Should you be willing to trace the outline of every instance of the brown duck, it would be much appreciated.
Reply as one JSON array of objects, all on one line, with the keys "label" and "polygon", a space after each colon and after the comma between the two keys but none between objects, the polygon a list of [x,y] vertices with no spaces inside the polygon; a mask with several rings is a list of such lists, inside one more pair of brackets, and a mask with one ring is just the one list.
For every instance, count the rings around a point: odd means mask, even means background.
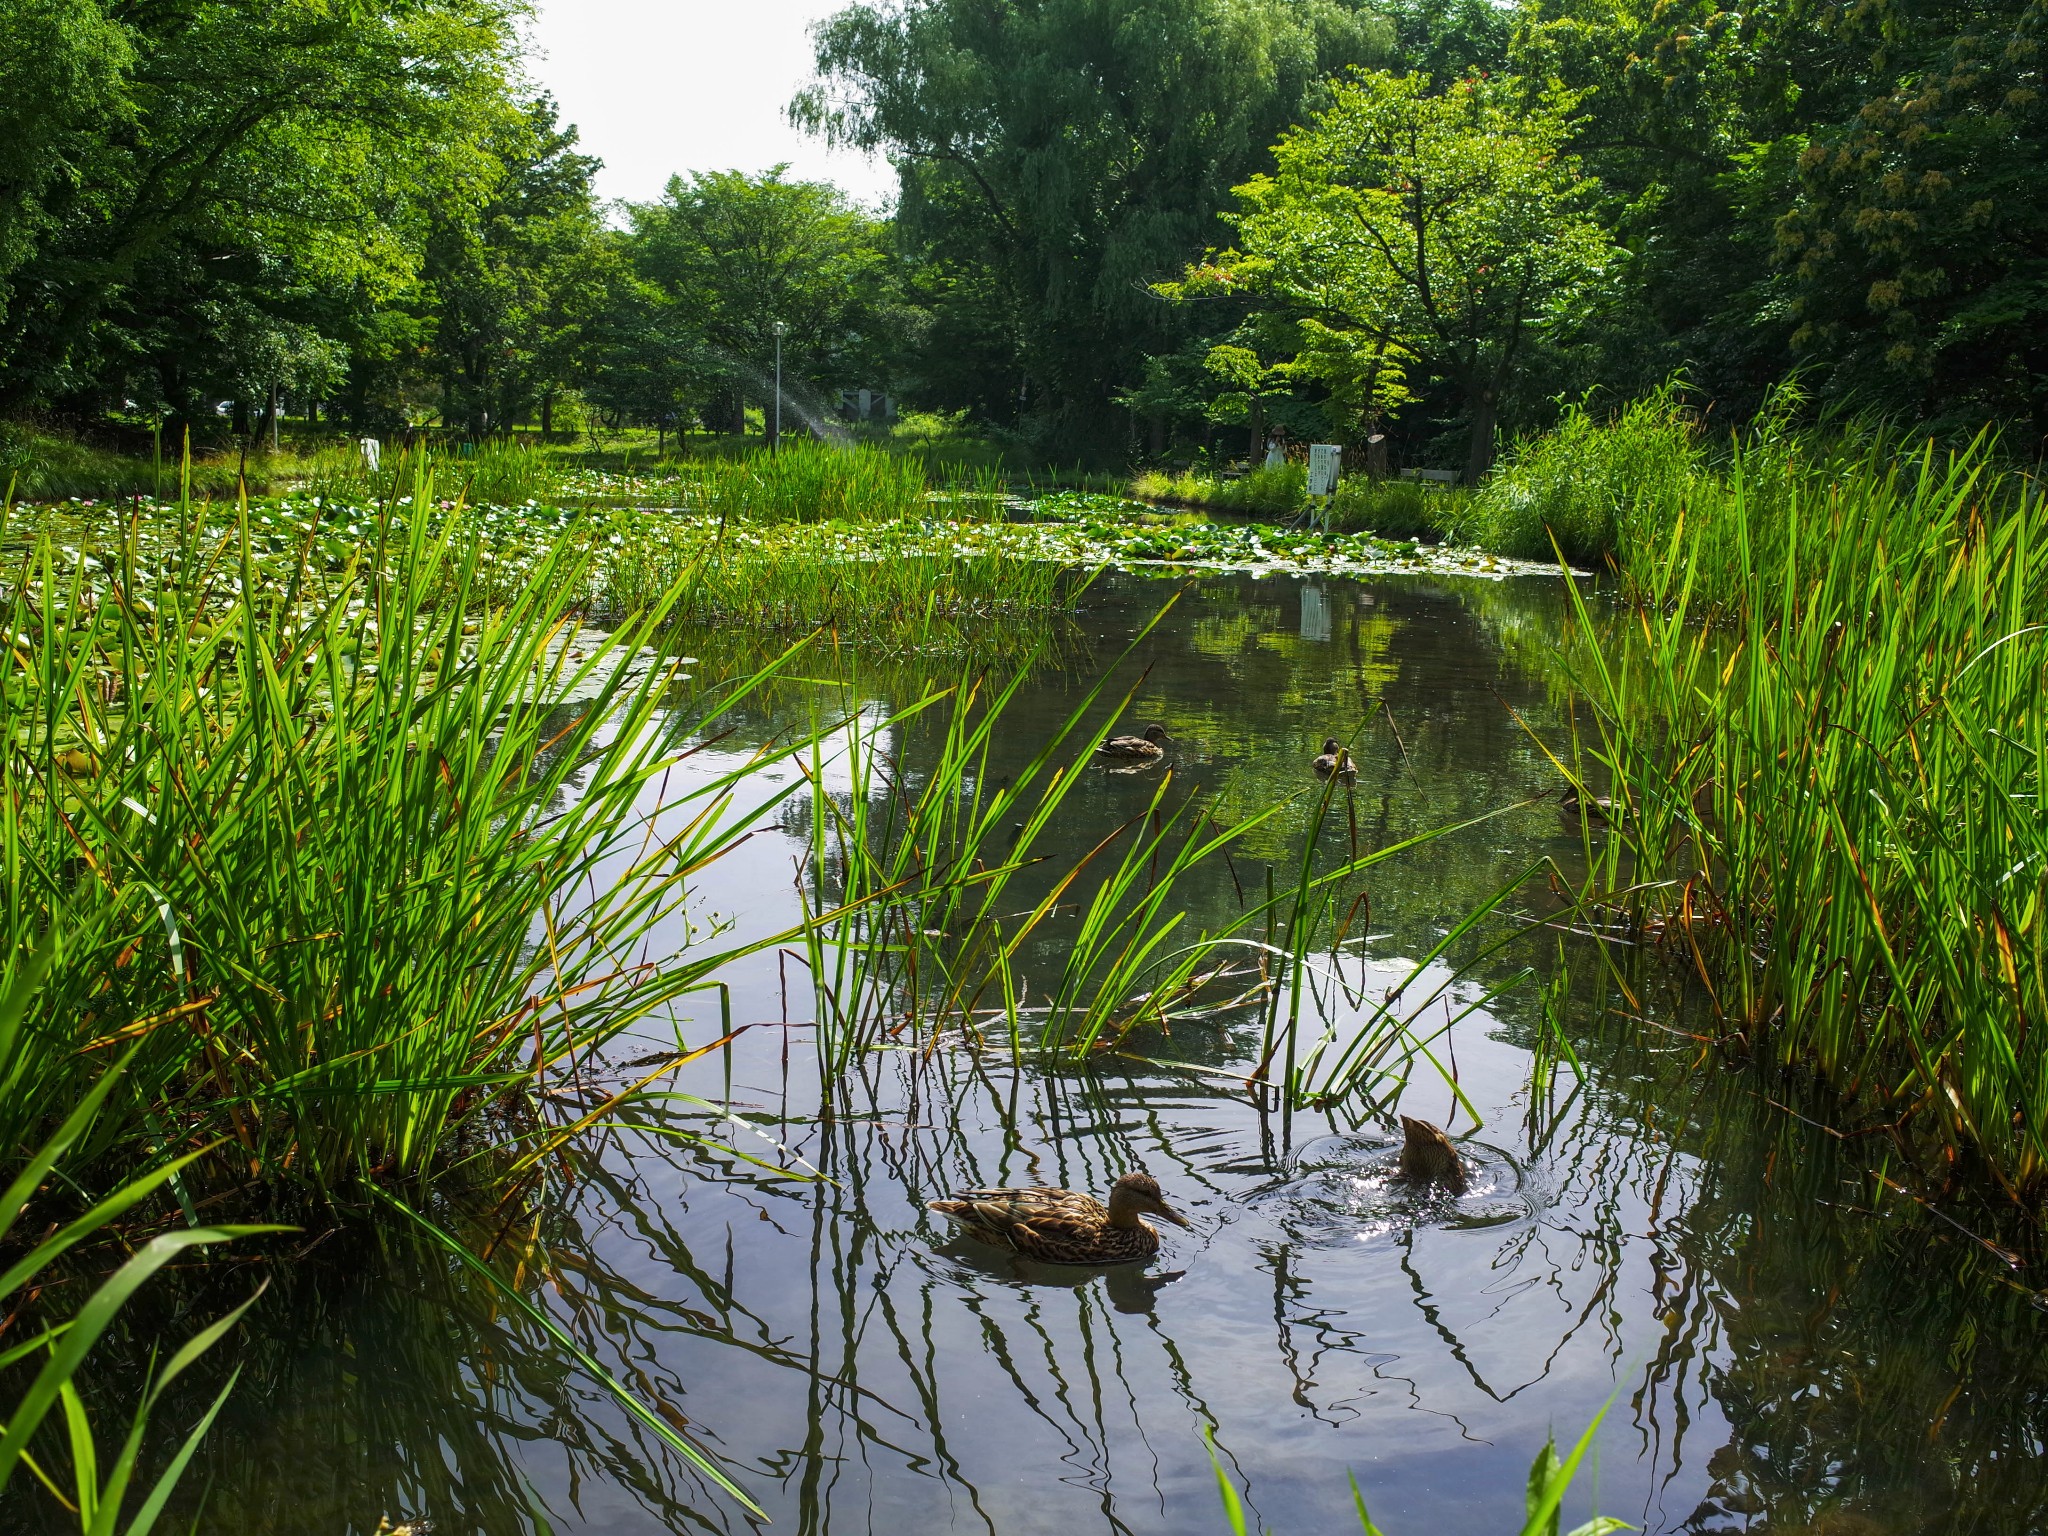
[{"label": "brown duck", "polygon": [[1468,1186],[1462,1160],[1444,1131],[1432,1123],[1405,1115],[1401,1117],[1405,1138],[1399,1161],[1399,1173],[1416,1184],[1441,1184],[1456,1194],[1463,1194]]},{"label": "brown duck", "polygon": [[1319,777],[1329,778],[1333,775],[1342,781],[1348,782],[1357,778],[1357,769],[1348,751],[1334,738],[1327,738],[1323,744],[1322,754],[1314,759],[1312,766]]},{"label": "brown duck", "polygon": [[1155,724],[1146,727],[1142,735],[1113,737],[1101,743],[1096,750],[1099,757],[1130,761],[1144,761],[1156,759],[1164,755],[1168,734],[1162,726]]},{"label": "brown duck", "polygon": [[1584,795],[1574,786],[1562,792],[1559,798],[1560,814],[1567,824],[1575,825],[1587,821],[1600,825],[1611,825],[1617,818],[1616,804],[1611,797]]},{"label": "brown duck", "polygon": [[928,1202],[927,1208],[952,1220],[970,1235],[1042,1262],[1081,1265],[1105,1265],[1149,1260],[1159,1251],[1159,1233],[1140,1216],[1149,1213],[1186,1229],[1188,1221],[1165,1202],[1156,1179],[1145,1172],[1125,1173],[1113,1187],[1107,1207],[1088,1193],[1048,1187],[961,1190],[949,1199]]}]

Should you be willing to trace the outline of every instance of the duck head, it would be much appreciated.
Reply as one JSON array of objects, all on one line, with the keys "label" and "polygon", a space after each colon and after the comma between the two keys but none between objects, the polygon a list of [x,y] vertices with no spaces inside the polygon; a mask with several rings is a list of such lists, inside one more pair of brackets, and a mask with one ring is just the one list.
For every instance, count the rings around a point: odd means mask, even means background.
[{"label": "duck head", "polygon": [[1113,1224],[1123,1225],[1134,1222],[1139,1214],[1151,1214],[1186,1229],[1191,1225],[1184,1216],[1166,1203],[1158,1183],[1150,1174],[1134,1170],[1122,1176],[1113,1188],[1109,1203],[1110,1217]]}]

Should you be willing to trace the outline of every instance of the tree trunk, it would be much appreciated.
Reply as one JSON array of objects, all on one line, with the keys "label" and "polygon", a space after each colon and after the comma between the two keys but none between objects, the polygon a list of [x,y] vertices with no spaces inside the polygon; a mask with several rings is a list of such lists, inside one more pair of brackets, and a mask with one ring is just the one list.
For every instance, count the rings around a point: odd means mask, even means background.
[{"label": "tree trunk", "polygon": [[554,399],[554,393],[550,391],[542,396],[540,404],[540,430],[543,443],[549,440],[552,429],[552,419]]},{"label": "tree trunk", "polygon": [[1167,423],[1164,411],[1155,411],[1150,414],[1148,451],[1153,463],[1163,461],[1167,448]]},{"label": "tree trunk", "polygon": [[1247,454],[1255,469],[1262,462],[1265,449],[1265,428],[1262,398],[1255,395],[1250,404],[1249,416],[1251,429]]},{"label": "tree trunk", "polygon": [[1489,385],[1471,390],[1472,427],[1464,483],[1476,487],[1490,470],[1494,460],[1498,410],[1498,392]]}]

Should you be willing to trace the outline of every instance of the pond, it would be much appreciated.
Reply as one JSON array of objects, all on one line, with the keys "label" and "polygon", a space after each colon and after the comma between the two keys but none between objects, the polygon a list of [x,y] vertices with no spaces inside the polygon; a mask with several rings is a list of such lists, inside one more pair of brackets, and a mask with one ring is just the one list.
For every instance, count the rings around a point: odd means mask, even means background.
[{"label": "pond", "polygon": [[[881,1053],[866,1063],[857,1112],[821,1118],[802,959],[772,950],[733,967],[730,1023],[754,1026],[675,1085],[734,1108],[729,1120],[676,1100],[671,1125],[824,1177],[801,1182],[702,1146],[637,1131],[601,1135],[564,1167],[548,1208],[511,1235],[535,1256],[526,1289],[791,1531],[1223,1532],[1216,1463],[1242,1492],[1253,1525],[1284,1532],[1356,1530],[1350,1479],[1389,1534],[1517,1530],[1528,1465],[1549,1434],[1565,1446],[1612,1404],[1565,1512],[1568,1527],[1596,1508],[1653,1532],[2033,1532],[2048,1523],[2046,1313],[1987,1249],[1903,1199],[1875,1206],[1857,1153],[1776,1104],[1790,1091],[1702,1054],[1676,988],[1622,989],[1580,945],[1564,974],[1536,892],[1497,923],[1525,922],[1524,936],[1456,982],[1436,1008],[1456,1022],[1434,1049],[1482,1124],[1433,1070],[1415,1072],[1398,1107],[1450,1126],[1475,1169],[1465,1196],[1417,1193],[1391,1177],[1398,1138],[1386,1125],[1263,1109],[1242,1084],[1259,1042],[1223,1018],[1058,1072],[1000,1046]],[[1563,633],[1563,595],[1553,580],[1210,576],[1195,580],[1123,663],[1125,729],[1165,724],[1175,779],[1241,811],[1300,791],[1322,737],[1356,735],[1359,770],[1328,835],[1384,844],[1502,811],[1371,871],[1366,920],[1335,963],[1355,999],[1386,992],[1474,904],[1545,856],[1569,873],[1582,845],[1557,812],[1558,777],[1530,732],[1562,742],[1558,705],[1534,666]],[[241,1384],[194,1469],[217,1530],[337,1536],[411,1518],[448,1533],[733,1531],[754,1524],[558,1354],[436,1259],[398,1244],[352,1253],[337,1236],[282,1268],[248,1323]],[[1143,1165],[1192,1221],[1146,1269],[1065,1270],[1029,1266],[949,1234],[922,1204],[962,1185],[1047,1183],[1098,1190]],[[1088,592],[1076,641],[1025,680],[996,751],[1022,766],[1175,589],[1159,579],[1108,577]],[[701,907],[756,935],[795,920],[799,828],[769,813],[748,845],[706,872]],[[1097,770],[1062,810],[1050,851],[1076,857],[1148,804],[1155,778]],[[807,715],[795,682],[755,705],[681,770],[710,777]],[[1223,915],[1301,831],[1305,808],[1194,898]],[[866,719],[883,720],[918,680],[900,663],[869,674]],[[1041,994],[1063,943],[1055,923],[1027,958],[1024,995]],[[1538,1070],[1545,1007],[1563,1021],[1577,1061]],[[692,1044],[716,1037],[714,999],[683,1027]],[[1527,964],[1538,977],[1456,1017]]]}]

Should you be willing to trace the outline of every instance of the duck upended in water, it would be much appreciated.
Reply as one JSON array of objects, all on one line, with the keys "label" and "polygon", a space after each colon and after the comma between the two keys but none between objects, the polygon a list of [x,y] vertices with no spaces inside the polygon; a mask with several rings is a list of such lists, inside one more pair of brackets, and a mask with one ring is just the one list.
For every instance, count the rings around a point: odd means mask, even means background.
[{"label": "duck upended in water", "polygon": [[1590,821],[1597,825],[1611,825],[1616,819],[1616,805],[1612,797],[1584,795],[1575,787],[1570,787],[1561,793],[1559,800],[1560,814],[1567,823],[1575,824],[1584,821]]},{"label": "duck upended in water", "polygon": [[1456,1194],[1463,1194],[1468,1186],[1462,1160],[1444,1131],[1432,1123],[1405,1115],[1400,1117],[1405,1138],[1399,1160],[1399,1171],[1402,1176],[1420,1184],[1441,1184]]},{"label": "duck upended in water", "polygon": [[1060,1264],[1100,1265],[1142,1261],[1157,1254],[1160,1234],[1140,1216],[1149,1213],[1186,1229],[1189,1221],[1165,1202],[1155,1178],[1135,1170],[1122,1176],[1113,1187],[1107,1207],[1088,1193],[1048,1187],[961,1190],[949,1199],[927,1202],[927,1208],[951,1220],[971,1235],[1039,1261]]},{"label": "duck upended in water", "polygon": [[1163,756],[1169,736],[1162,726],[1154,724],[1146,727],[1142,735],[1111,737],[1096,748],[1097,756],[1122,760],[1152,760]]},{"label": "duck upended in water", "polygon": [[1357,770],[1349,752],[1334,738],[1327,738],[1323,744],[1322,754],[1314,759],[1312,766],[1318,776],[1327,778],[1333,776],[1347,782],[1356,778]]}]

